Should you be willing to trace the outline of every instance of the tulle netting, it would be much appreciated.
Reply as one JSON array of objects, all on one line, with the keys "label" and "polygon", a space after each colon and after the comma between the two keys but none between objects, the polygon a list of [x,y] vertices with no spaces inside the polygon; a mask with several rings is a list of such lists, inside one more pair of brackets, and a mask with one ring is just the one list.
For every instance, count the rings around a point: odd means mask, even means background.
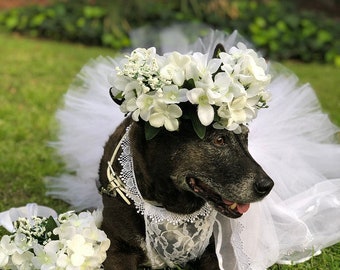
[{"label": "tulle netting", "polygon": [[[273,78],[270,88],[272,95],[269,108],[260,110],[257,118],[250,123],[249,150],[253,156],[275,182],[274,190],[262,201],[252,204],[250,210],[239,219],[233,220],[217,215],[214,230],[218,256],[221,269],[265,269],[277,262],[286,264],[303,261],[318,253],[321,249],[340,242],[340,145],[336,142],[335,135],[338,130],[321,110],[315,94],[310,85],[300,85],[296,76],[282,67],[275,65],[270,66]],[[123,119],[123,115],[110,99],[108,92],[109,88],[108,77],[116,64],[115,59],[101,57],[92,61],[82,69],[75,82],[65,96],[65,105],[57,112],[57,118],[60,124],[59,140],[53,144],[64,159],[70,173],[57,177],[47,178],[47,184],[50,195],[64,200],[77,209],[102,208],[101,199],[96,187],[97,172],[104,145],[109,136]],[[222,43],[228,49],[242,39],[235,31],[230,37],[219,31],[212,31],[205,38],[201,39],[192,46],[177,43],[167,47],[165,51],[178,50],[207,52],[212,55],[215,44]],[[162,38],[163,44],[170,45],[166,41],[167,36],[179,35],[186,42],[185,36],[178,29],[174,28],[166,31]]]}]

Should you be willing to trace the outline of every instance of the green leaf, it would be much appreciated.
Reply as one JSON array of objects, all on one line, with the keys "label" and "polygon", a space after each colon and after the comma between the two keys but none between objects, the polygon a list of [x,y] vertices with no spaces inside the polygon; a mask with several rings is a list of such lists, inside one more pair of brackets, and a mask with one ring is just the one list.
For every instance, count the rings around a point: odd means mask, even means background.
[{"label": "green leaf", "polygon": [[183,85],[182,88],[191,89],[195,88],[195,83],[193,79],[188,79],[190,80],[185,80]]},{"label": "green leaf", "polygon": [[45,227],[47,232],[53,231],[54,229],[58,227],[57,223],[56,222],[52,216],[50,216],[46,221]]},{"label": "green leaf", "polygon": [[183,119],[187,119],[191,121],[193,128],[195,132],[198,136],[201,140],[202,139],[205,137],[206,131],[206,126],[203,125],[200,121],[197,114],[197,106],[193,105],[189,103],[184,103],[181,108],[183,111],[184,112],[182,117]]},{"label": "green leaf", "polygon": [[190,116],[194,130],[200,139],[203,139],[205,137],[206,131],[206,126],[203,125],[200,121],[198,117],[196,112],[195,111],[191,111]]},{"label": "green leaf", "polygon": [[58,236],[53,233],[53,230],[58,227],[57,223],[56,222],[52,216],[51,216],[45,220],[42,224],[45,230],[44,234],[36,238],[39,244],[42,245],[48,240],[50,239],[53,240],[58,240],[59,238]]},{"label": "green leaf", "polygon": [[161,128],[156,128],[150,125],[149,122],[146,122],[145,125],[145,136],[146,140],[150,140],[152,139],[159,133],[160,129]]},{"label": "green leaf", "polygon": [[200,122],[198,123],[195,121],[193,121],[193,127],[196,133],[200,139],[203,139],[205,137],[206,131],[206,126],[202,125]]}]

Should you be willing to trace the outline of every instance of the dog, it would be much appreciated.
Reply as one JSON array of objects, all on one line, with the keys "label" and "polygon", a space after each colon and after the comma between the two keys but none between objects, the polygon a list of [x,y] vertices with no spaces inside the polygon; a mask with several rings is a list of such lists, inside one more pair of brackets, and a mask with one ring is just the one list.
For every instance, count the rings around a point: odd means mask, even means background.
[{"label": "dog", "polygon": [[[146,266],[156,267],[153,256],[160,256],[161,266],[179,266],[175,262],[179,262],[181,267],[189,265],[194,269],[219,269],[219,264],[215,251],[214,239],[212,235],[212,229],[205,230],[210,239],[199,239],[202,243],[203,251],[188,253],[178,253],[177,248],[182,246],[182,251],[187,247],[184,242],[195,235],[204,226],[212,228],[214,223],[207,222],[208,218],[204,215],[198,216],[200,226],[195,227],[184,223],[184,233],[180,236],[181,226],[168,220],[149,235],[150,230],[158,221],[149,220],[148,216],[143,216],[136,201],[131,204],[124,194],[125,190],[120,188],[125,184],[117,177],[123,170],[121,160],[115,157],[125,151],[120,147],[127,135],[129,139],[129,150],[132,161],[129,168],[133,173],[134,182],[142,200],[152,205],[157,209],[165,209],[166,213],[182,216],[191,216],[203,209],[208,205],[217,212],[230,218],[238,218],[248,210],[250,203],[263,199],[270,191],[274,184],[272,180],[252,157],[248,150],[248,128],[242,124],[239,132],[235,132],[224,129],[217,129],[209,125],[205,128],[205,133],[199,137],[192,118],[182,118],[178,130],[173,133],[161,127],[152,139],[146,137],[146,133],[149,123],[142,121],[137,121],[130,115],[121,124],[111,136],[104,147],[104,151],[99,168],[99,180],[101,187],[103,203],[103,220],[102,227],[111,241],[104,267],[110,270],[133,270]],[[185,104],[180,108],[184,111],[183,115],[193,115],[194,106]],[[223,45],[218,44],[215,49],[213,57],[218,57],[219,52],[224,51]],[[150,248],[150,235],[156,236],[154,246]],[[177,260],[176,256],[189,257],[189,260]],[[157,247],[159,236],[163,244]],[[114,101],[119,104],[120,101],[111,95]]]},{"label": "dog", "polygon": [[[181,214],[190,214],[200,209],[207,202],[217,211],[230,218],[239,218],[242,214],[242,208],[248,208],[250,203],[260,200],[268,194],[273,186],[273,182],[256,161],[251,156],[247,147],[248,130],[247,126],[242,126],[242,132],[238,134],[224,129],[220,130],[208,127],[205,137],[201,140],[194,132],[190,121],[182,120],[178,132],[169,132],[163,129],[152,140],[146,140],[144,130],[145,121],[135,122],[128,116],[110,137],[104,148],[104,153],[100,164],[99,177],[101,185],[105,187],[109,185],[107,174],[107,165],[110,160],[117,145],[125,133],[126,128],[129,127],[130,146],[134,164],[134,172],[139,190],[145,200],[156,203],[170,212]],[[138,213],[133,205],[128,205],[118,196],[114,197],[104,194],[102,198],[104,207],[102,228],[106,233],[111,241],[111,245],[107,253],[107,258],[104,264],[105,270],[133,270],[148,264],[149,259],[144,248],[145,234],[145,224],[143,216]],[[202,255],[188,263],[195,269],[219,269],[217,258],[215,254],[214,241],[212,236],[206,249]],[[113,163],[113,170],[119,173],[121,168],[117,158]],[[234,207],[228,202],[235,202]]]}]

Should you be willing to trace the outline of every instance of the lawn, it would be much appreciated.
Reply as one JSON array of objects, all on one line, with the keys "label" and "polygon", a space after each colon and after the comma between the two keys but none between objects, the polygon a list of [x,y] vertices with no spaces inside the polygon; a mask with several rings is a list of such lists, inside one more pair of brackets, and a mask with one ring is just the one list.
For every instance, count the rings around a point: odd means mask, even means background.
[{"label": "lawn", "polygon": [[[56,175],[62,171],[63,165],[51,148],[47,147],[47,143],[53,139],[55,131],[54,114],[56,110],[61,104],[61,99],[72,79],[79,70],[89,59],[102,55],[114,55],[114,51],[108,49],[40,40],[34,40],[0,33],[0,154],[0,212],[12,207],[21,206],[29,202],[34,202],[52,207],[59,212],[67,210],[67,205],[62,202],[45,196],[45,188],[42,181],[45,176]],[[297,73],[303,82],[311,82],[315,89],[325,111],[329,113],[331,118],[336,124],[340,125],[340,82],[339,69],[325,65],[288,62],[284,64]],[[292,267],[275,266],[271,269],[328,269],[340,269],[340,244],[328,249],[321,255],[307,263]]]}]

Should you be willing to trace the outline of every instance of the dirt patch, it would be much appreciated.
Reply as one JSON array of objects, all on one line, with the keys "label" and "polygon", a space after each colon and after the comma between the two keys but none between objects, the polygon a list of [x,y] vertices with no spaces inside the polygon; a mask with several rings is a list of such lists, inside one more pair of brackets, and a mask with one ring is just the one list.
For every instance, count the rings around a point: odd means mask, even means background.
[{"label": "dirt patch", "polygon": [[0,10],[9,9],[18,7],[22,7],[32,5],[47,5],[52,1],[48,0],[28,0],[30,1],[24,0],[0,0]]}]

